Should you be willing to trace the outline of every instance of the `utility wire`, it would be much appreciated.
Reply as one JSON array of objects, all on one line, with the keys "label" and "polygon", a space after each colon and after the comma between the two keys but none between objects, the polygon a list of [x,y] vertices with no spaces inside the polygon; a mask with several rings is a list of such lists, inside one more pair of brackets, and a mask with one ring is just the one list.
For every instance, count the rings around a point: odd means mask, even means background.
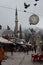
[{"label": "utility wire", "polygon": [[[36,14],[33,12],[28,12],[25,10],[26,11],[20,10],[17,11],[25,13]],[[2,6],[0,6],[0,8],[11,9],[12,10],[16,10],[16,9],[8,7]],[[43,16],[43,15],[39,14],[37,15]]]},{"label": "utility wire", "polygon": [[[10,7],[0,6],[1,8],[11,9],[11,10],[16,10],[16,9],[13,8],[10,8]],[[24,12],[25,11],[17,10],[21,12]],[[30,12],[26,12],[26,13],[30,13]],[[31,12],[32,13],[32,12]]]},{"label": "utility wire", "polygon": [[[2,6],[0,6],[2,8],[11,9],[12,10],[16,10],[16,9],[8,7]],[[33,14],[33,12],[29,12],[20,10],[17,10],[21,12],[29,13]]]},{"label": "utility wire", "polygon": [[12,9],[10,10],[14,10],[16,9],[8,7],[2,6],[0,6],[1,8]]}]

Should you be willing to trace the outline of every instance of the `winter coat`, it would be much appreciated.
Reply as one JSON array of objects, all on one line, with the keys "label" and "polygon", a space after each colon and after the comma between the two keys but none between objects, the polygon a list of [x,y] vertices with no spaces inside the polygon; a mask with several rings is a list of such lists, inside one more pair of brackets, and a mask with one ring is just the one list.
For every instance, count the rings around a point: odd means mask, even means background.
[{"label": "winter coat", "polygon": [[2,48],[0,48],[0,61],[2,61],[4,56],[4,49]]}]

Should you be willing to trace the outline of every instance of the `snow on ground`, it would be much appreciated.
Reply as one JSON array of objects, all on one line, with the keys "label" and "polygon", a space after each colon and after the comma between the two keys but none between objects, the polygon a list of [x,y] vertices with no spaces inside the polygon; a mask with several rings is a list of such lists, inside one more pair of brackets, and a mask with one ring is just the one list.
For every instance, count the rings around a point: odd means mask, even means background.
[{"label": "snow on ground", "polygon": [[43,65],[43,61],[42,63],[38,62],[33,62],[31,59],[31,52],[29,52],[28,56],[26,53],[20,52],[14,52],[12,57],[10,52],[8,52],[4,54],[8,57],[7,60],[3,60],[2,63],[2,65]]}]

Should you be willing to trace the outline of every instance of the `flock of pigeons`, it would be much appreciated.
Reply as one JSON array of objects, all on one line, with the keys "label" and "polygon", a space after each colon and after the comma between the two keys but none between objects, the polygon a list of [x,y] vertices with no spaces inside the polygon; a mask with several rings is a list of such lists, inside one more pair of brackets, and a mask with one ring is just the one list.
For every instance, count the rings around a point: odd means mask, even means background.
[{"label": "flock of pigeons", "polygon": [[[31,4],[26,4],[24,1],[24,8],[27,9],[30,5]],[[32,5],[36,6],[38,1],[40,0],[35,0],[36,3]],[[32,23],[34,25],[38,23],[36,22],[35,24],[31,22],[30,26]],[[26,10],[23,11],[26,12]]]},{"label": "flock of pigeons", "polygon": [[[30,5],[31,4],[26,4],[24,1],[24,8],[27,9]],[[36,6],[38,4],[36,3],[33,5]],[[40,0],[35,0],[36,2]]]}]

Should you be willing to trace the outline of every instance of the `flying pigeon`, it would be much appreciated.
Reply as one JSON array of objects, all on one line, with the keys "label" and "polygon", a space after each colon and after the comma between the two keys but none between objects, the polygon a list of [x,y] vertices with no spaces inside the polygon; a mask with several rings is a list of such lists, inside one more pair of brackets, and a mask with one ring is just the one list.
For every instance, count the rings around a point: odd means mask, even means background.
[{"label": "flying pigeon", "polygon": [[30,5],[31,4],[26,5],[28,4],[24,3],[24,6],[26,10]]},{"label": "flying pigeon", "polygon": [[36,0],[34,1],[38,1],[40,0]]},{"label": "flying pigeon", "polygon": [[23,11],[26,12],[26,10]]},{"label": "flying pigeon", "polygon": [[36,3],[33,5],[36,6],[38,4]]}]

